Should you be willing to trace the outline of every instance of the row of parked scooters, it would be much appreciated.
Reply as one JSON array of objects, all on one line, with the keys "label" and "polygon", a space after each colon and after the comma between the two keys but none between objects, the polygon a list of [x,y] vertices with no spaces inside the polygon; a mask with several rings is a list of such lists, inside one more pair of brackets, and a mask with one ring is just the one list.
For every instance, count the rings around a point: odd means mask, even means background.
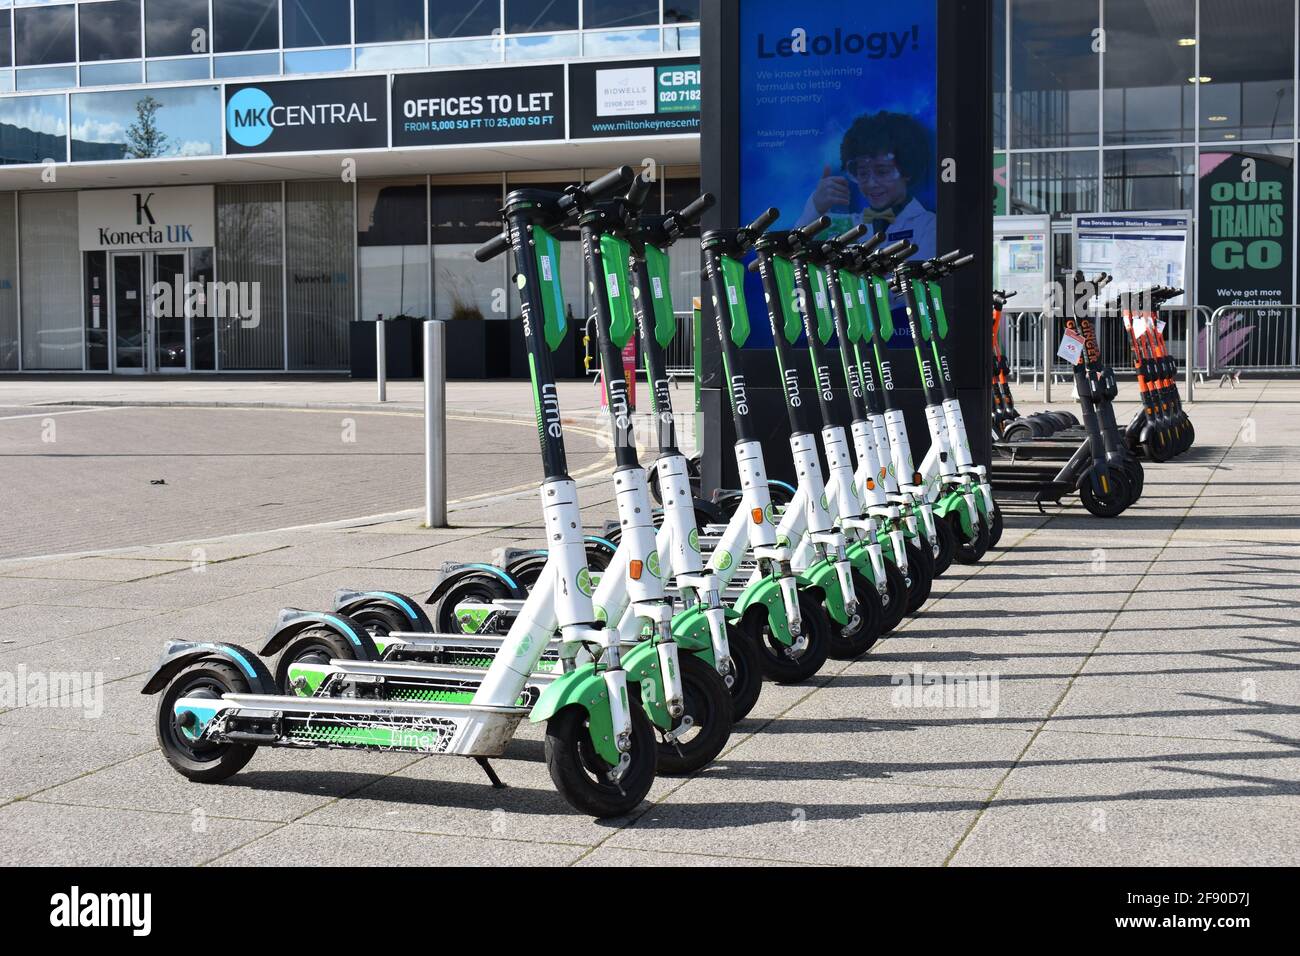
[{"label": "row of parked scooters", "polygon": [[[745,227],[704,231],[701,243],[736,433],[737,490],[703,499],[691,464],[678,448],[665,357],[675,329],[667,250],[714,202],[709,194],[665,216],[642,211],[652,185],[625,166],[593,182],[558,192],[519,188],[505,199],[502,233],[475,252],[482,262],[509,251],[520,299],[543,470],[540,492],[545,540],[500,562],[447,567],[425,603],[390,590],[341,591],[328,613],[286,609],[259,653],[228,643],[170,641],[143,692],[160,695],[155,729],[172,767],[192,780],[215,783],[239,771],[260,746],[398,751],[474,757],[495,786],[502,785],[488,759],[502,754],[524,718],[545,724],[545,760],[556,789],[575,810],[601,817],[627,814],[643,800],[657,774],[690,774],[714,760],[759,698],[764,680],[793,684],[813,677],[828,659],[856,659],[928,600],[932,580],[955,562],[977,562],[1001,535],[1002,523],[984,468],[973,462],[945,351],[948,326],[939,281],[972,259],[958,253],[914,262],[915,246],[864,239],[862,226],[835,238],[819,238],[829,221],[775,232],[775,208]],[[598,537],[584,534],[576,485],[569,475],[551,354],[566,335],[557,231],[577,221],[614,441],[617,520]],[[747,266],[760,275],[785,391],[797,484],[770,483],[739,353],[751,330],[743,286]],[[929,452],[915,466],[884,343],[893,335],[893,303],[902,300],[925,391]],[[637,333],[651,390],[657,449],[652,480],[638,458],[620,352]],[[831,397],[835,377],[848,389],[852,421],[839,421]],[[792,349],[804,335],[811,363]],[[829,469],[823,474],[816,432]]]},{"label": "row of parked scooters", "polygon": [[[1009,368],[1000,348],[998,335],[1003,311],[1013,293],[994,291],[993,332],[992,426],[994,447],[992,481],[1000,491],[1030,493],[1039,505],[1077,492],[1086,510],[1099,517],[1117,517],[1140,499],[1145,479],[1141,458],[1160,463],[1189,449],[1194,441],[1194,428],[1182,406],[1176,378],[1176,366],[1163,336],[1165,325],[1158,315],[1159,305],[1183,293],[1179,288],[1155,287],[1126,292],[1101,301],[1101,292],[1112,280],[1106,273],[1088,281],[1078,272],[1060,279],[1066,332],[1081,341],[1081,352],[1071,368],[1083,421],[1066,411],[1052,410],[1023,415],[1016,409],[1009,384]],[[1079,307],[1090,300],[1099,301],[1098,312],[1118,315],[1129,338],[1142,405],[1123,429],[1119,425],[1112,405],[1119,392],[1113,368],[1103,362],[1096,332],[1096,314]]]}]

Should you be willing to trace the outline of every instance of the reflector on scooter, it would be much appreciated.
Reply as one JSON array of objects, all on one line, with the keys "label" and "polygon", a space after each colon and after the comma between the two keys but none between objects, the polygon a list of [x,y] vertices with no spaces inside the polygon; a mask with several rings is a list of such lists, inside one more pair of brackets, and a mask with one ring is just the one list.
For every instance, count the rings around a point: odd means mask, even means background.
[{"label": "reflector on scooter", "polygon": [[643,568],[643,562],[639,560],[631,560],[629,563],[629,577],[634,580],[640,580]]},{"label": "reflector on scooter", "polygon": [[764,519],[764,513],[762,508],[752,508],[751,513],[754,524],[762,524]]}]

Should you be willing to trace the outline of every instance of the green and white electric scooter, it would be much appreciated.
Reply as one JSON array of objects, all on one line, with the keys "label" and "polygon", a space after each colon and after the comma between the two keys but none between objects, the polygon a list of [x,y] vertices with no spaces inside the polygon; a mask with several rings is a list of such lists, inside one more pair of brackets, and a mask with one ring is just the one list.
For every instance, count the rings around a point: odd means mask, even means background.
[{"label": "green and white electric scooter", "polygon": [[725,589],[751,555],[755,569],[731,612],[738,617],[740,629],[760,647],[767,675],[779,684],[806,680],[820,669],[831,650],[833,625],[824,602],[842,599],[828,595],[825,586],[793,571],[791,542],[778,538],[776,511],[771,499],[764,458],[748,398],[746,380],[739,349],[749,338],[750,324],[743,288],[745,268],[741,260],[780,214],[773,207],[745,228],[707,230],[701,238],[705,275],[714,312],[726,387],[736,432],[735,452],[740,482],[740,502],[717,538],[706,565]]},{"label": "green and white electric scooter", "polygon": [[[565,195],[523,188],[509,194],[502,215],[508,230],[477,250],[481,262],[509,250],[513,255],[533,388],[544,477],[540,492],[549,557],[536,585],[488,669],[382,662],[368,632],[339,617],[362,660],[340,660],[312,697],[280,694],[268,669],[254,653],[232,644],[171,641],[142,692],[161,695],[155,727],[164,755],[178,772],[201,783],[226,779],[244,766],[258,747],[330,747],[476,757],[494,783],[499,783],[486,759],[502,754],[523,718],[546,723],[545,758],[556,789],[578,810],[601,817],[627,814],[641,802],[654,780],[658,758],[651,725],[642,708],[636,683],[630,687],[617,629],[601,627],[594,613],[575,482],[568,476],[558,398],[547,339],[561,330],[562,312],[557,312],[558,244],[546,228],[567,220],[580,197],[591,201],[626,184],[632,171],[626,167]],[[529,707],[529,687],[538,660],[556,630],[561,633],[560,672]],[[439,682],[445,686],[443,700],[428,699]],[[593,660],[577,664],[583,651]]]}]

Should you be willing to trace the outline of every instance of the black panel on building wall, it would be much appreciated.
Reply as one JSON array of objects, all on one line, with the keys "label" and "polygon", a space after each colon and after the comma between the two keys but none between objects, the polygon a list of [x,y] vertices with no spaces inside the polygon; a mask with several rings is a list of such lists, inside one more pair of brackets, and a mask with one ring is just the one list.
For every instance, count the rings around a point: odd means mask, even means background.
[{"label": "black panel on building wall", "polygon": [[563,64],[509,69],[495,68],[395,75],[392,90],[392,141],[394,146],[418,146],[564,139],[565,126],[565,84]]},{"label": "black panel on building wall", "polygon": [[226,106],[226,146],[229,153],[256,153],[381,148],[387,145],[387,77],[383,76],[356,77],[227,84],[225,88]]},{"label": "black panel on building wall", "polygon": [[[953,172],[938,176],[934,189],[937,214],[935,253],[958,247],[976,254],[976,263],[945,282],[945,301],[952,330],[946,343],[955,358],[953,373],[976,461],[989,461],[989,377],[991,373],[990,332],[992,203],[991,72],[991,0],[943,0],[937,3],[937,119],[934,142],[937,163]],[[701,34],[701,60],[708,86],[702,99],[701,184],[720,201],[704,218],[703,229],[736,226],[756,211],[741,208],[741,142],[740,10],[739,0],[721,0],[704,6]],[[793,479],[783,395],[772,349],[756,345],[769,338],[766,315],[751,303],[751,325],[760,330],[750,340],[757,346],[742,350],[749,404],[762,434],[769,474],[775,478]],[[704,416],[703,490],[735,486],[737,479],[731,450],[735,437],[722,380],[716,326],[707,290],[703,290],[702,400]],[[910,348],[903,352],[897,339],[893,359],[897,403],[906,413],[916,461],[921,462],[928,444],[919,379]],[[796,69],[809,58],[774,53],[776,38],[768,38],[774,64],[787,71]],[[864,8],[839,0],[808,0],[804,7],[833,6],[853,15]],[[799,349],[795,361],[808,365],[807,350]],[[848,421],[843,397],[836,394],[844,423]],[[846,112],[873,107],[871,103],[847,105]],[[870,47],[864,42],[862,55],[875,60]],[[795,224],[788,209],[782,223]]]},{"label": "black panel on building wall", "polygon": [[700,126],[701,77],[698,56],[601,62],[575,61],[569,65],[570,137],[574,139],[698,133]]}]

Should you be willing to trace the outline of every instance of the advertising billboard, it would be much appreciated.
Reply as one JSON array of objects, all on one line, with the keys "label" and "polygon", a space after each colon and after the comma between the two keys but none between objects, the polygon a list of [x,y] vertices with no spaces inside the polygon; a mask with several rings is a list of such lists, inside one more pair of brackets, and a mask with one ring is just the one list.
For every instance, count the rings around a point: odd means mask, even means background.
[{"label": "advertising billboard", "polygon": [[606,62],[579,62],[569,64],[570,138],[574,139],[698,133],[700,128],[701,72],[699,60],[654,59]]},{"label": "advertising billboard", "polygon": [[226,152],[230,154],[381,148],[388,146],[387,78],[383,76],[352,77],[231,84],[225,86]]},{"label": "advertising billboard", "polygon": [[555,140],[565,139],[565,69],[562,64],[541,66],[447,71],[395,75],[392,90],[393,146],[427,146]]}]

